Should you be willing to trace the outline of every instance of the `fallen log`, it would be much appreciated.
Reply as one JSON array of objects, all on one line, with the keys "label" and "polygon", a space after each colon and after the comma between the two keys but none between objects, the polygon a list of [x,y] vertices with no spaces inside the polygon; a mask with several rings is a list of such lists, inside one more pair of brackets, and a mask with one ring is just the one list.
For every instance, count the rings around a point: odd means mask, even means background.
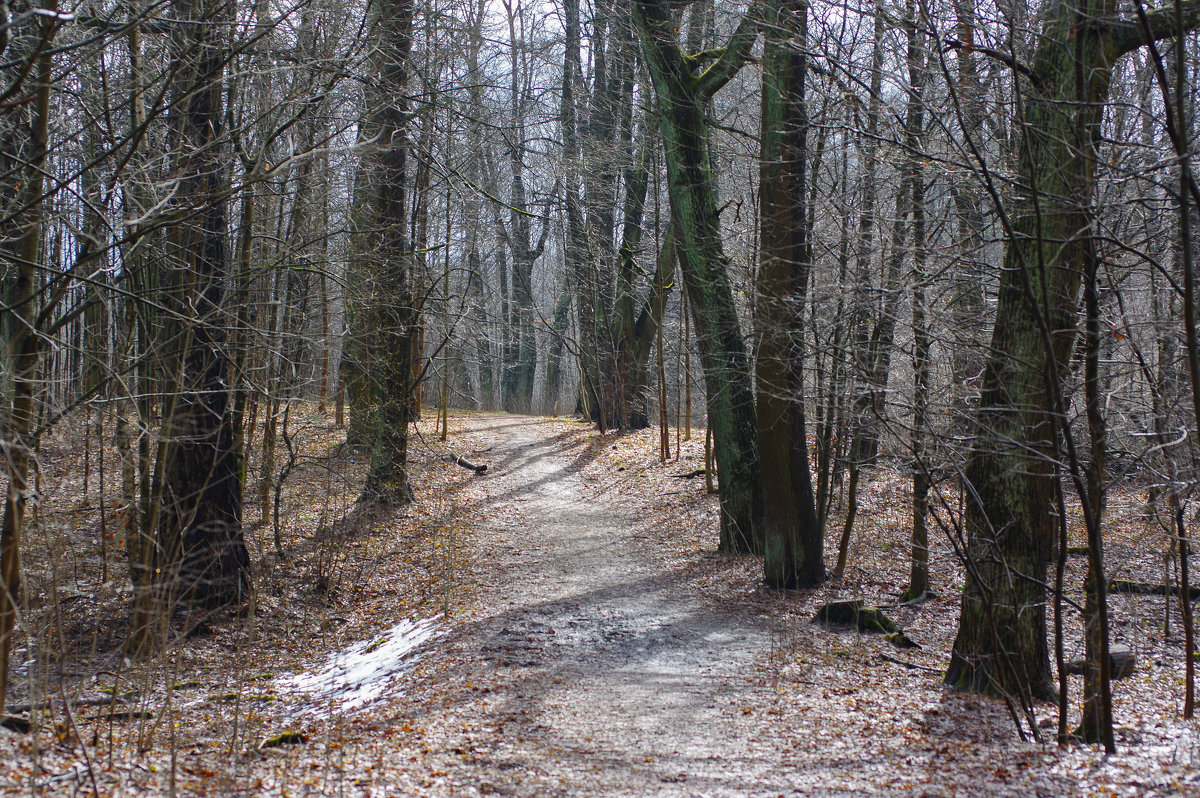
[{"label": "fallen log", "polygon": [[153,712],[148,710],[127,710],[107,713],[86,717],[85,719],[90,721],[127,720],[153,719],[155,716]]},{"label": "fallen log", "polygon": [[253,748],[260,752],[265,749],[282,747],[283,746],[299,745],[309,741],[309,737],[301,732],[291,731],[287,731],[262,740]]},{"label": "fallen log", "polygon": [[[97,697],[79,697],[70,699],[69,704],[73,707],[91,707],[124,704],[125,700],[117,696],[106,695]],[[32,703],[27,702],[8,706],[7,710],[13,714],[29,713],[35,709],[41,711],[52,711],[55,703],[63,704],[63,698],[53,697],[44,701]]]},{"label": "fallen log", "polygon": [[476,464],[457,454],[451,453],[448,457],[449,461],[473,471],[478,475],[486,472],[488,467],[486,464]]},{"label": "fallen log", "polygon": [[[1119,579],[1110,580],[1109,590],[1113,592],[1140,595],[1156,595],[1163,596],[1170,595],[1177,596],[1181,594],[1178,586]],[[1200,587],[1190,587],[1189,592],[1189,599],[1193,600],[1200,599]]]},{"label": "fallen log", "polygon": [[878,660],[895,664],[900,665],[908,669],[924,671],[941,674],[941,670],[917,664],[889,656],[885,654],[880,653],[875,656]]},{"label": "fallen log", "polygon": [[4,715],[0,717],[0,726],[18,734],[29,734],[32,728],[32,725],[28,718],[12,715]]}]

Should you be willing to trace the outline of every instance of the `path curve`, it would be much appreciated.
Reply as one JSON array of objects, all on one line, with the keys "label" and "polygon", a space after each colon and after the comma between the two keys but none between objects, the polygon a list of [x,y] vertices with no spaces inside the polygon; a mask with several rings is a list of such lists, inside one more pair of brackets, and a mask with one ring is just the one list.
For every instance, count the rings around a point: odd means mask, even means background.
[{"label": "path curve", "polygon": [[473,664],[446,678],[459,679],[472,695],[425,719],[440,737],[453,736],[442,764],[454,792],[535,795],[777,795],[782,788],[778,752],[754,745],[765,719],[748,717],[770,700],[770,691],[751,672],[772,645],[768,623],[743,609],[721,609],[696,596],[683,576],[660,565],[643,534],[647,521],[626,503],[596,493],[582,475],[588,453],[578,432],[561,433],[562,425],[533,417],[485,417],[471,426],[491,444],[483,454],[489,465],[487,519],[478,530],[477,545],[494,580],[477,603],[494,611],[456,630],[443,650],[449,659]]}]

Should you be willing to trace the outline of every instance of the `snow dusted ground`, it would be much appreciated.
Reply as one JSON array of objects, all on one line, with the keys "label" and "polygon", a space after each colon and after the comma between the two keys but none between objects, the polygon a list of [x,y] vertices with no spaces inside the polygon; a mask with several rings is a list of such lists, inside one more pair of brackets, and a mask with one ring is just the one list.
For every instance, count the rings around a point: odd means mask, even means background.
[{"label": "snow dusted ground", "polygon": [[404,620],[372,639],[362,641],[328,656],[322,665],[310,667],[292,676],[277,680],[276,690],[283,694],[307,696],[307,703],[297,714],[329,715],[350,712],[382,699],[394,699],[402,694],[397,678],[419,657],[421,646],[438,635],[438,626],[432,618],[416,621]]}]

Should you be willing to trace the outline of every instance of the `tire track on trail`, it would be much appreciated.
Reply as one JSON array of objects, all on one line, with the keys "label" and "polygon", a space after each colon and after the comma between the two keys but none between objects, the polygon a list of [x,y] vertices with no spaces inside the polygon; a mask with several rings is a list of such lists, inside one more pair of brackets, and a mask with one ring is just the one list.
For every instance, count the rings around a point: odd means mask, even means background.
[{"label": "tire track on trail", "polygon": [[456,794],[575,795],[587,794],[676,795],[774,794],[796,788],[781,776],[778,746],[761,744],[769,721],[759,716],[774,694],[752,671],[772,645],[768,622],[744,610],[718,608],[696,596],[686,577],[661,565],[644,533],[649,521],[627,497],[599,494],[583,477],[589,453],[585,436],[543,419],[486,415],[472,421],[471,437],[486,451],[489,468],[483,521],[475,532],[481,583],[472,603],[477,617],[453,630],[435,658],[445,657],[442,684],[453,689],[442,705],[418,719],[428,734],[426,763],[445,775],[437,783]]}]

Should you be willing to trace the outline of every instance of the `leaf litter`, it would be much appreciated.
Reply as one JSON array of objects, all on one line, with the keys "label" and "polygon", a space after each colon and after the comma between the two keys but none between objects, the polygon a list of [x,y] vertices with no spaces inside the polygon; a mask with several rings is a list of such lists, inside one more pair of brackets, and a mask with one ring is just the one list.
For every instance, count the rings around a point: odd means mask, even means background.
[{"label": "leaf litter", "polygon": [[[274,559],[266,526],[247,529],[259,586],[254,607],[197,618],[177,618],[159,659],[144,665],[123,664],[120,654],[129,601],[119,539],[107,538],[110,578],[101,582],[99,505],[111,510],[112,475],[101,503],[84,495],[69,441],[49,441],[42,454],[43,501],[27,545],[26,615],[17,658],[29,665],[9,703],[33,702],[34,735],[0,734],[0,791],[43,794],[348,795],[1190,795],[1200,792],[1200,741],[1194,724],[1181,721],[1183,660],[1178,613],[1164,597],[1112,596],[1112,636],[1138,654],[1134,677],[1114,684],[1119,753],[1108,757],[1089,745],[1058,749],[1047,727],[1040,741],[1021,741],[1001,702],[945,689],[940,680],[954,634],[962,574],[947,540],[934,541],[933,598],[916,606],[897,603],[907,577],[907,479],[881,466],[865,481],[847,577],[804,592],[765,591],[758,560],[716,555],[716,503],[700,480],[675,477],[703,466],[702,432],[665,464],[657,459],[658,432],[601,435],[584,423],[463,413],[452,419],[453,450],[489,463],[489,474],[479,477],[444,461],[436,444],[412,450],[417,503],[393,513],[363,513],[353,506],[363,467],[327,419],[313,416],[298,436],[304,458],[283,490],[282,530],[287,560]],[[1161,582],[1167,537],[1143,512],[1144,487],[1115,485],[1106,522],[1112,576]],[[922,648],[899,652],[880,638],[810,624],[821,603],[852,598],[883,607]],[[1068,616],[1068,659],[1082,652],[1079,618]],[[1067,582],[1077,599],[1086,563],[1072,557]],[[415,651],[404,647],[417,627],[438,634]],[[1072,546],[1084,542],[1077,509],[1071,510]],[[1082,680],[1073,677],[1070,702],[1077,712]],[[1036,707],[1041,724],[1053,722],[1054,707]],[[338,660],[324,682],[303,681]]]}]

